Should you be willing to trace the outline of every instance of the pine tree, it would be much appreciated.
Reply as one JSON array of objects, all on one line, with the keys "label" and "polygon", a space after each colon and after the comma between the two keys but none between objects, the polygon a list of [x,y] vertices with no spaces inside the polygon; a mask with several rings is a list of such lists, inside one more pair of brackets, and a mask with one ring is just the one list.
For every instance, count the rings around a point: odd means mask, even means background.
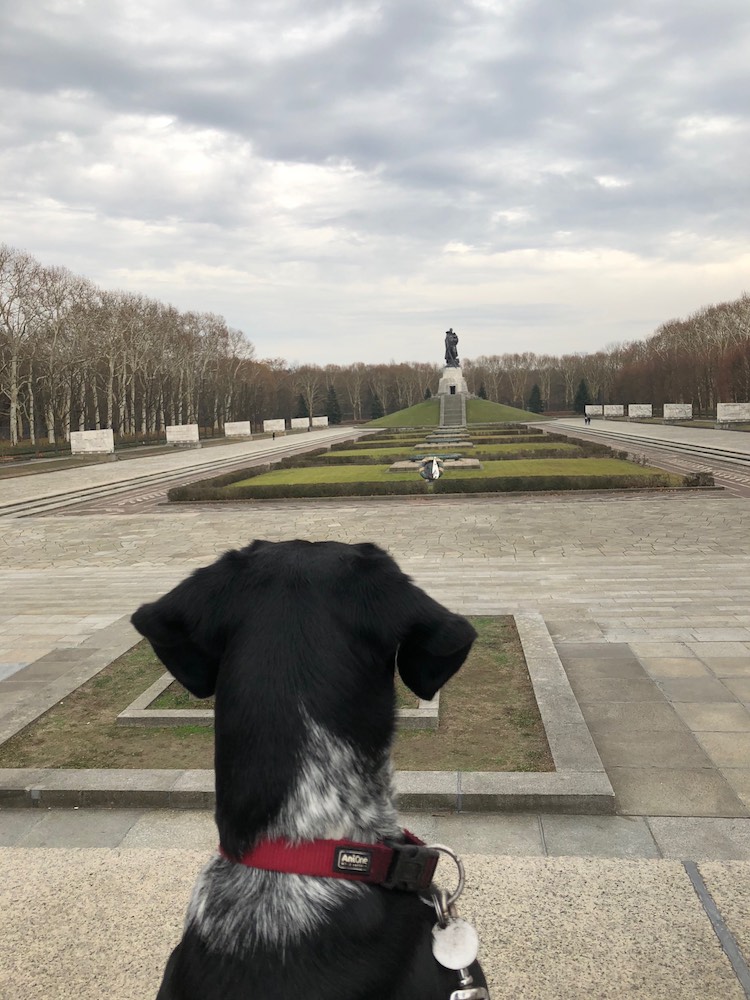
[{"label": "pine tree", "polygon": [[431,391],[428,385],[425,390],[424,395],[424,399],[426,400],[431,399],[432,395]]},{"label": "pine tree", "polygon": [[295,418],[302,418],[310,416],[308,407],[303,394],[300,393],[298,397],[296,410],[295,414]]},{"label": "pine tree", "polygon": [[379,397],[377,394],[373,394],[371,402],[370,417],[374,420],[384,416],[384,409]]},{"label": "pine tree", "polygon": [[477,394],[479,398],[484,399],[488,398],[485,386],[483,382],[481,382]]},{"label": "pine tree", "polygon": [[332,384],[328,390],[326,405],[326,414],[328,418],[329,425],[340,424],[342,419],[341,411],[334,386]]},{"label": "pine tree", "polygon": [[528,403],[528,410],[533,413],[543,413],[544,406],[539,386],[535,383],[531,388]]},{"label": "pine tree", "polygon": [[581,381],[576,392],[574,400],[574,412],[580,414],[584,414],[586,405],[591,403],[590,393],[585,379],[581,379]]}]

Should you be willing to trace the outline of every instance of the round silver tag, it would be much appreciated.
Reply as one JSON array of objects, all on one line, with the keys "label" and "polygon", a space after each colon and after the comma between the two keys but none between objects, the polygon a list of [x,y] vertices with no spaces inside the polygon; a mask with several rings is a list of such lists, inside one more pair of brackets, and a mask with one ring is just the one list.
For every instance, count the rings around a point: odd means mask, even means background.
[{"label": "round silver tag", "polygon": [[468,968],[477,958],[479,943],[477,932],[471,924],[461,918],[451,919],[443,928],[437,923],[432,929],[432,949],[435,959],[444,967],[453,970]]}]

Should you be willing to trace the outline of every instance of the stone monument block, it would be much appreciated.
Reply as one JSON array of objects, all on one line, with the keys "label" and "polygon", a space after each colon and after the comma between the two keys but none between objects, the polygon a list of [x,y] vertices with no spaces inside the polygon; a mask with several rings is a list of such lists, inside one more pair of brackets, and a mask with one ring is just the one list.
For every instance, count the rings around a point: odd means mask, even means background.
[{"label": "stone monument block", "polygon": [[600,404],[585,404],[585,416],[603,416],[603,406]]},{"label": "stone monument block", "polygon": [[292,430],[297,429],[307,429],[310,425],[310,419],[307,417],[301,417],[299,418],[291,418],[290,425]]},{"label": "stone monument block", "polygon": [[168,444],[183,446],[199,446],[199,431],[198,424],[186,424],[184,425],[174,425],[166,427],[166,439]]},{"label": "stone monument block", "polygon": [[664,420],[687,420],[692,419],[693,413],[693,407],[692,403],[665,403],[663,409],[663,416]]},{"label": "stone monument block", "polygon": [[284,419],[268,419],[263,421],[263,430],[267,433],[285,433],[286,428]]},{"label": "stone monument block", "polygon": [[630,404],[628,407],[628,418],[650,418],[653,414],[653,408],[652,404]]},{"label": "stone monument block", "polygon": [[612,417],[620,417],[624,416],[624,404],[603,404],[603,418]]},{"label": "stone monument block", "polygon": [[250,421],[238,421],[234,422],[225,422],[224,427],[225,437],[248,437],[246,438],[252,437]]},{"label": "stone monument block", "polygon": [[71,454],[114,454],[114,440],[112,428],[98,430],[84,431],[71,431],[70,438]]},{"label": "stone monument block", "polygon": [[463,376],[461,367],[454,367],[446,366],[440,379],[437,392],[438,396],[445,395],[468,394],[469,390],[464,376]]},{"label": "stone monument block", "polygon": [[745,422],[750,422],[750,403],[746,402],[744,403],[721,403],[717,404],[717,414],[716,419],[718,423]]},{"label": "stone monument block", "polygon": [[329,423],[328,416],[312,416],[312,427],[328,427]]}]

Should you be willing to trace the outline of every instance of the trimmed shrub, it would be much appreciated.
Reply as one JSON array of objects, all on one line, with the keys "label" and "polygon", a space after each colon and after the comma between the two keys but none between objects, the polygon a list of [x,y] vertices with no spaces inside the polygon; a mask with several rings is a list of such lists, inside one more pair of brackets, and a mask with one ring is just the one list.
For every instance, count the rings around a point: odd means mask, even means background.
[{"label": "trimmed shrub", "polygon": [[395,480],[391,483],[348,483],[280,484],[261,486],[248,486],[238,487],[230,491],[196,484],[174,488],[168,492],[168,499],[172,502],[201,501],[217,501],[232,502],[238,500],[279,499],[404,495],[418,495],[428,492],[428,483],[416,477],[414,481]]},{"label": "trimmed shrub", "polygon": [[540,491],[559,492],[576,490],[643,489],[673,486],[668,475],[658,473],[653,476],[587,476],[571,477],[563,476],[462,478],[446,475],[433,483],[435,493],[476,493]]}]

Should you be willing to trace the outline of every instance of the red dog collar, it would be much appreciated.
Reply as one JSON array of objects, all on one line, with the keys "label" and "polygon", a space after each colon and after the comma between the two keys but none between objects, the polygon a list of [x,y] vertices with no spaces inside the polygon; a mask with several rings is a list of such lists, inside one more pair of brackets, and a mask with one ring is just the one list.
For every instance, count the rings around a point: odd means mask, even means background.
[{"label": "red dog collar", "polygon": [[291,874],[337,878],[376,884],[388,889],[421,892],[428,891],[439,857],[439,852],[425,846],[419,838],[404,830],[405,842],[386,841],[375,844],[341,840],[316,840],[294,845],[282,839],[263,841],[237,859],[229,857],[220,846],[219,851],[227,860],[235,861],[248,867]]}]

